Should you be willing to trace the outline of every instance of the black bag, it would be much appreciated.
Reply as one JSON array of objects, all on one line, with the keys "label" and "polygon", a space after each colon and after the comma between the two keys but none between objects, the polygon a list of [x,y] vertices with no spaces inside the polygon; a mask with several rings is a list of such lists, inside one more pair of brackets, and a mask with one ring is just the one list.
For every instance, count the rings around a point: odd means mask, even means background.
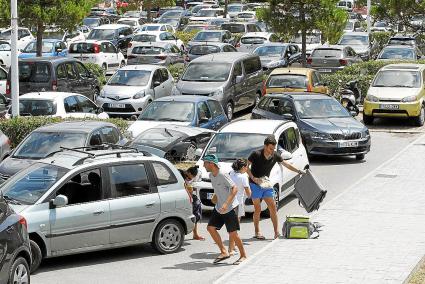
[{"label": "black bag", "polygon": [[295,190],[294,192],[299,201],[300,206],[302,206],[309,214],[313,211],[318,210],[321,202],[322,202],[326,195],[327,191],[323,189],[322,185],[318,183],[312,174],[310,170],[307,170],[306,174],[302,175],[300,179],[296,182],[295,186]]}]

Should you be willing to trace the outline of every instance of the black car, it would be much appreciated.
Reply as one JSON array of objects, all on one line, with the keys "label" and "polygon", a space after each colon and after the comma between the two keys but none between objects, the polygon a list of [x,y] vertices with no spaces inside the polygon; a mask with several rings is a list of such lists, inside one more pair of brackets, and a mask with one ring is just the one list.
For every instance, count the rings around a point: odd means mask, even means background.
[{"label": "black car", "polygon": [[8,203],[14,204],[18,202],[6,196],[3,196],[0,192],[0,284],[15,283],[19,283],[26,284],[30,283],[30,267],[31,263],[30,242],[27,230],[27,223],[25,218],[15,213]]},{"label": "black car", "polygon": [[130,147],[138,149],[140,151],[145,151],[160,157],[163,157],[171,161],[181,161],[185,160],[192,161],[196,160],[196,150],[199,148],[204,148],[215,132],[214,131],[203,128],[175,125],[159,125],[143,132],[136,137],[129,145]]},{"label": "black car", "polygon": [[27,167],[48,156],[53,152],[57,151],[62,147],[66,147],[70,148],[90,146],[95,147],[106,143],[113,144],[124,145],[127,141],[121,134],[118,128],[112,123],[97,121],[68,121],[49,125],[38,128],[32,132],[12,151],[11,155],[0,163],[0,178],[4,181],[22,169]]},{"label": "black car", "polygon": [[282,119],[293,120],[297,125],[300,130],[303,142],[310,156],[318,155],[335,156],[346,156],[355,155],[357,160],[363,160],[365,156],[370,150],[371,139],[368,129],[351,115],[338,101],[333,98],[326,95],[304,92],[306,93],[278,94],[268,95],[262,98],[251,114],[253,119]]},{"label": "black car", "polygon": [[[55,91],[78,93],[86,96],[94,101],[100,92],[100,84],[96,76],[87,69],[82,62],[72,58],[60,57],[39,57],[19,60],[19,93],[20,95],[32,92]],[[9,72],[6,92],[6,96],[10,97],[11,93],[10,78]]]}]

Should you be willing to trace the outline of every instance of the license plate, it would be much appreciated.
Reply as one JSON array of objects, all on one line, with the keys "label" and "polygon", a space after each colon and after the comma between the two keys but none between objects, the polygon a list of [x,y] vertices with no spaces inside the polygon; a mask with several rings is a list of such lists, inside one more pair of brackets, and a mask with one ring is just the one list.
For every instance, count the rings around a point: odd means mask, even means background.
[{"label": "license plate", "polygon": [[395,104],[382,104],[381,106],[380,104],[380,109],[394,110],[398,110],[399,109],[399,105]]},{"label": "license plate", "polygon": [[125,108],[125,104],[114,104],[110,103],[109,106],[111,108]]},{"label": "license plate", "polygon": [[214,193],[207,193],[207,199],[211,200],[213,197]]},{"label": "license plate", "polygon": [[342,142],[339,142],[339,146],[340,148],[349,147],[358,147],[359,143],[356,141],[346,141]]},{"label": "license plate", "polygon": [[331,73],[333,71],[330,69],[319,69],[319,72],[327,73]]}]

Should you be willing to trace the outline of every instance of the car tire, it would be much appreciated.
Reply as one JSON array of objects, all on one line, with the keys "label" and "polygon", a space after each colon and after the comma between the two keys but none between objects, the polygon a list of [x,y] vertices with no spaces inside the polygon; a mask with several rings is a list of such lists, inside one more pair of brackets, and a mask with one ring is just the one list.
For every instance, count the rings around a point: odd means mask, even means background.
[{"label": "car tire", "polygon": [[[274,190],[274,197],[277,213],[279,209],[280,200],[279,202],[280,196],[280,192],[279,194],[278,186],[275,185],[273,188]],[[267,218],[270,218],[271,216],[269,209],[267,208],[266,210],[262,212],[262,215]]]},{"label": "car tire", "polygon": [[176,220],[172,219],[168,219],[163,221],[157,226],[155,230],[154,235],[152,242],[153,247],[161,254],[169,254],[177,252],[180,248],[183,243],[185,234],[184,230],[181,224]]},{"label": "car tire", "polygon": [[184,161],[195,161],[196,159],[196,152],[197,148],[196,144],[192,142],[188,147],[186,150],[185,156],[183,158]]},{"label": "car tire", "polygon": [[31,240],[30,239],[30,244],[32,259],[31,269],[31,273],[35,272],[38,268],[40,265],[43,258],[42,252],[39,246],[35,241]]},{"label": "car tire", "polygon": [[424,125],[425,119],[425,110],[423,105],[422,105],[420,113],[420,115],[414,118],[413,117],[413,121],[415,125],[416,126],[420,127]]},{"label": "car tire", "polygon": [[16,283],[29,284],[30,282],[30,271],[28,263],[26,259],[22,257],[17,257],[14,261],[10,269],[9,274],[8,282],[6,283],[12,284]]},{"label": "car tire", "polygon": [[365,115],[363,112],[363,121],[365,125],[372,125],[374,120],[374,117],[372,116]]},{"label": "car tire", "polygon": [[231,121],[233,118],[234,111],[234,107],[232,102],[228,102],[225,109],[226,115],[229,121]]},{"label": "car tire", "polygon": [[365,154],[360,154],[356,155],[356,160],[361,161],[365,159]]}]

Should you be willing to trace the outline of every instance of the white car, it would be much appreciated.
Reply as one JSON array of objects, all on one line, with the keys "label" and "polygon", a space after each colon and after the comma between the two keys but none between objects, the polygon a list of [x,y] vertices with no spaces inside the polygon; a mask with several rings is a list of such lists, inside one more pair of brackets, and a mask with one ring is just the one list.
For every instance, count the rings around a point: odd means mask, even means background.
[{"label": "white car", "polygon": [[248,6],[247,6],[243,4],[233,3],[235,4],[228,4],[228,14],[230,17],[231,18],[235,18],[239,12],[242,12],[248,10]]},{"label": "white car", "polygon": [[243,11],[245,12],[240,12],[235,16],[235,20],[241,22],[247,21],[252,22],[257,20],[256,17],[256,12],[250,11]]},{"label": "white car", "polygon": [[251,52],[257,47],[264,44],[268,43],[279,42],[279,38],[276,34],[267,32],[250,32],[245,34],[241,37],[240,41],[236,46],[237,50],[241,52]]},{"label": "white car", "polygon": [[134,31],[135,31],[142,27],[142,26],[139,21],[141,19],[137,18],[122,18],[117,21],[117,24],[122,24],[130,26],[133,30]]},{"label": "white car", "polygon": [[135,35],[134,36],[132,40],[129,44],[127,50],[127,56],[130,56],[134,47],[139,43],[154,42],[166,42],[174,44],[184,52],[185,48],[184,42],[177,38],[173,33],[169,32],[161,32],[155,31],[153,32],[140,32]]},{"label": "white car", "polygon": [[94,63],[100,66],[104,70],[105,74],[113,74],[117,70],[122,67],[126,65],[126,60],[121,52],[109,41],[85,40],[87,41],[81,41],[70,44],[68,51],[68,57],[76,58],[80,60],[84,63]]},{"label": "white car", "polygon": [[196,15],[189,18],[189,21],[192,22],[206,22],[213,19],[219,18],[223,18],[224,12],[224,10],[223,9],[219,9],[208,8],[204,9],[201,9]]},{"label": "white car", "polygon": [[[288,162],[298,169],[308,169],[309,163],[306,150],[301,140],[299,130],[296,124],[290,121],[274,120],[238,120],[230,123],[226,125],[214,135],[207,145],[205,149],[197,151],[200,158],[197,163],[201,172],[201,181],[196,183],[194,187],[203,205],[203,209],[212,210],[214,205],[211,202],[213,191],[208,174],[203,166],[203,157],[208,154],[216,154],[219,160],[220,169],[226,172],[230,172],[232,163],[238,158],[248,158],[253,151],[263,149],[265,138],[270,135],[274,135],[278,143],[276,151]],[[273,168],[269,177],[275,191],[275,198],[277,205],[282,200],[293,192],[298,175],[280,164],[276,164]],[[245,206],[246,212],[253,212],[252,200],[248,197],[245,202]],[[261,202],[261,207],[263,211],[267,208],[265,202]]]},{"label": "white car", "polygon": [[8,72],[2,67],[0,67],[0,94],[5,95],[6,93],[6,88]]},{"label": "white car", "polygon": [[0,40],[0,66],[7,68],[9,68],[11,63],[11,47],[9,42]]},{"label": "white car", "polygon": [[66,43],[68,47],[72,43],[80,41],[85,41],[86,37],[82,31],[76,30],[78,31],[66,32],[64,35],[62,39],[62,41]]},{"label": "white car", "polygon": [[176,33],[175,32],[174,28],[170,25],[166,24],[144,24],[136,31],[139,32],[143,32],[162,31],[167,31],[172,33]]},{"label": "white car", "polygon": [[[18,42],[17,46],[18,50],[21,50],[25,48],[31,41],[35,40],[34,36],[31,33],[28,28],[19,28],[18,31]],[[2,30],[0,33],[0,39],[8,41],[10,44],[11,31],[10,27],[9,29]]]},{"label": "white car", "polygon": [[102,90],[97,98],[97,104],[103,108],[110,116],[126,117],[130,117],[134,115],[139,115],[149,103],[158,98],[170,95],[174,84],[174,80],[167,68],[155,65],[133,65],[124,67],[117,71],[109,80]]},{"label": "white car", "polygon": [[[25,94],[19,97],[20,116],[48,116],[66,118],[96,118],[105,119],[109,118],[108,114],[106,113],[87,97],[77,93],[59,92],[36,92]],[[6,116],[6,119],[10,117],[10,109],[9,112]]]}]

